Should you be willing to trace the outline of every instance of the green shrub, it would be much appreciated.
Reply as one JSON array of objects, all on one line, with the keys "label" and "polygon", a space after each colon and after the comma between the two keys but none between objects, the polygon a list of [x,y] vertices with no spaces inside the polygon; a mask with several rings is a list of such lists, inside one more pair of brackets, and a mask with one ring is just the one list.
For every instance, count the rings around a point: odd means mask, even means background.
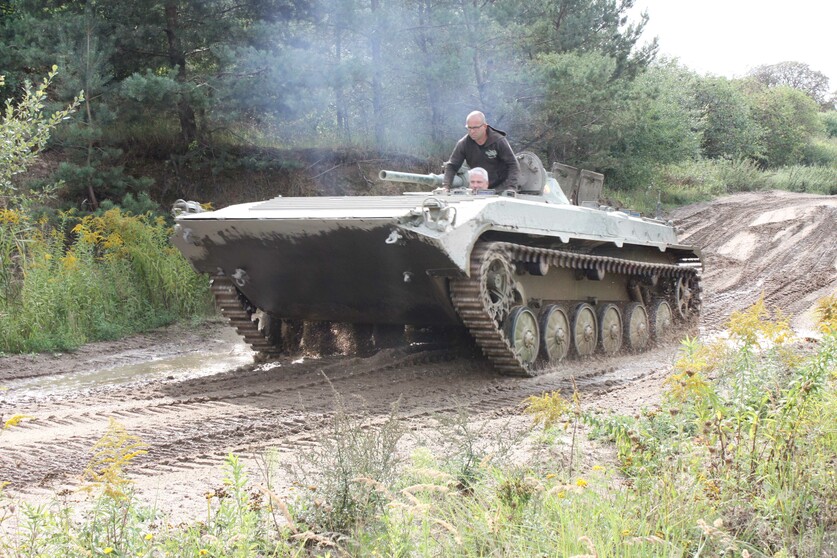
[{"label": "green shrub", "polygon": [[0,254],[4,255],[0,271],[0,352],[67,350],[93,340],[110,339],[170,323],[176,319],[207,315],[212,311],[211,299],[206,278],[198,274],[168,241],[170,231],[163,218],[127,215],[116,208],[97,215],[81,217],[72,212],[61,214],[59,223],[51,225],[46,222],[34,223],[24,213],[7,210],[0,214]]},{"label": "green shrub", "polygon": [[837,138],[837,111],[832,110],[824,113],[820,113],[820,117],[824,125],[826,133],[829,138]]},{"label": "green shrub", "polygon": [[837,139],[831,139],[827,140],[814,140],[806,146],[803,152],[803,162],[805,165],[837,168]]}]

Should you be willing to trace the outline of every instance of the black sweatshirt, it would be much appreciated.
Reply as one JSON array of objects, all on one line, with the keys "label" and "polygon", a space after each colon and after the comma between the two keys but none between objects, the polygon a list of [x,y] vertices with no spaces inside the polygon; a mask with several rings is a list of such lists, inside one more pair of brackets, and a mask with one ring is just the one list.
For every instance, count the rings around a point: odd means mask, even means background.
[{"label": "black sweatshirt", "polygon": [[518,186],[519,167],[513,151],[505,136],[505,132],[487,126],[487,140],[483,145],[479,145],[467,135],[458,141],[447,163],[443,182],[443,186],[449,188],[454,177],[462,165],[463,161],[467,162],[469,168],[482,167],[488,172],[489,180],[489,188],[499,191],[510,189],[517,190]]}]

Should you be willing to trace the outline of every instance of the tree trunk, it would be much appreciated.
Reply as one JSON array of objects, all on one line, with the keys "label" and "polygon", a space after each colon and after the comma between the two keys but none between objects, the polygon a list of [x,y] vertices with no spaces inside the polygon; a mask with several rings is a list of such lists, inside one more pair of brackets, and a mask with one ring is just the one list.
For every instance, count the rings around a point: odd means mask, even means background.
[{"label": "tree trunk", "polygon": [[380,26],[380,15],[377,11],[381,8],[379,0],[371,0],[370,8],[374,22],[369,38],[372,65],[371,84],[373,116],[374,136],[375,145],[378,149],[382,149],[384,145],[384,124],[385,120],[384,113],[382,84],[380,76],[383,66],[381,51],[381,36],[382,30]]},{"label": "tree trunk", "polygon": [[[431,76],[431,72],[427,72],[425,80],[428,99],[428,103],[430,110],[430,134],[433,141],[440,144],[443,140],[443,127],[442,116],[443,112],[439,104],[442,98],[440,88],[437,81]],[[422,54],[423,64],[426,69],[431,69],[434,63],[433,55],[430,51],[430,41],[425,30],[428,23],[428,15],[432,7],[431,2],[426,1],[419,3],[419,12],[418,17],[420,30],[419,30],[416,38],[419,49]]]},{"label": "tree trunk", "polygon": [[[84,99],[88,126],[91,130],[93,127],[93,123],[89,92],[91,91],[90,82],[91,41],[92,29],[88,24],[86,31],[86,67],[84,76],[85,82],[84,90],[88,92]],[[87,189],[91,205],[94,211],[98,209],[99,205],[92,181],[92,172],[88,172]],[[89,134],[87,142],[87,168],[92,169],[93,141],[93,134]]]},{"label": "tree trunk", "polygon": [[341,138],[345,141],[350,140],[350,132],[347,109],[342,76],[342,42],[344,30],[339,24],[335,28],[335,64],[337,79],[333,87],[335,96],[337,126]]},{"label": "tree trunk", "polygon": [[175,1],[167,0],[165,4],[166,33],[168,44],[168,53],[170,65],[178,67],[177,80],[181,85],[178,106],[178,113],[181,130],[181,135],[186,148],[197,139],[197,128],[195,112],[189,101],[184,93],[185,85],[187,78],[185,54],[183,50],[179,34],[178,7]]}]

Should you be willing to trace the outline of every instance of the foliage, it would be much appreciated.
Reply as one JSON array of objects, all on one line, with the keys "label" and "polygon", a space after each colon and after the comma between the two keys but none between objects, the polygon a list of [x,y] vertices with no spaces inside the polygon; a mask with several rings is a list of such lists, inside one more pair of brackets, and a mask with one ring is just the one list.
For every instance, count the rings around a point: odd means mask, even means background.
[{"label": "foliage", "polygon": [[[307,538],[293,539],[285,528],[277,526],[262,498],[254,498],[244,466],[236,455],[231,455],[226,459],[224,486],[214,494],[207,494],[208,513],[205,523],[172,525],[157,509],[143,505],[130,489],[118,494],[100,493],[87,502],[83,509],[74,509],[65,503],[57,502],[50,506],[15,505],[0,494],[0,553],[4,556],[25,556],[29,558],[51,558],[57,556],[218,556],[237,558],[256,556],[303,556]],[[138,444],[137,439],[112,422],[108,433],[98,445],[113,448],[122,458],[122,464],[127,465],[131,461],[120,444],[122,440],[129,439]],[[129,480],[124,470],[117,475],[126,487]]]},{"label": "foliage", "polygon": [[[637,197],[649,189],[662,190],[665,165],[684,165],[700,156],[736,162],[750,160],[772,170],[788,165],[833,166],[834,151],[821,141],[816,102],[820,73],[797,62],[759,68],[747,81],[699,76],[667,60],[656,61],[657,41],[640,42],[649,15],[628,18],[634,3],[581,0],[470,3],[450,0],[396,4],[350,0],[326,0],[313,4],[302,0],[182,1],[147,0],[116,6],[70,0],[57,0],[46,10],[31,2],[15,3],[14,15],[0,20],[0,66],[8,71],[4,95],[20,99],[20,88],[32,72],[45,71],[56,61],[63,69],[48,91],[52,102],[68,104],[79,89],[87,91],[79,118],[52,136],[61,164],[48,180],[64,180],[61,206],[96,211],[100,203],[148,193],[162,204],[194,192],[192,173],[233,173],[242,167],[241,148],[256,144],[273,148],[350,146],[379,151],[403,150],[441,160],[449,154],[453,141],[462,135],[462,118],[473,109],[484,110],[490,123],[508,132],[514,149],[535,151],[549,164],[563,162],[603,172],[620,197]],[[156,184],[147,178],[148,160],[161,161]]]},{"label": "foliage", "polygon": [[820,300],[817,305],[816,312],[818,316],[819,327],[823,334],[828,335],[837,334],[837,292]]},{"label": "foliage", "polygon": [[794,164],[800,161],[807,145],[813,137],[823,133],[822,123],[818,115],[818,107],[812,99],[800,91],[786,86],[765,88],[757,86],[751,93],[753,100],[753,116],[765,133],[763,137],[763,160],[766,165],[773,168]]},{"label": "foliage", "polygon": [[541,424],[545,429],[549,429],[571,412],[572,408],[571,404],[560,394],[560,390],[555,392],[545,393],[539,396],[534,395],[527,398],[524,402],[525,407],[524,412],[532,416],[535,425]]},{"label": "foliage", "polygon": [[824,106],[829,92],[828,86],[829,80],[824,73],[814,70],[807,64],[791,61],[787,61],[776,64],[759,66],[749,72],[750,76],[760,83],[768,87],[778,87],[787,86],[803,92],[819,105]]},{"label": "foliage", "polygon": [[83,93],[73,99],[66,108],[57,111],[48,116],[43,113],[47,97],[47,92],[58,71],[54,65],[51,70],[38,86],[33,88],[29,81],[25,82],[22,97],[17,103],[7,98],[0,126],[0,142],[3,146],[0,156],[0,208],[5,209],[17,206],[24,202],[28,196],[18,191],[13,182],[13,177],[22,173],[32,164],[40,151],[44,149],[51,133],[63,121],[69,118],[72,113],[76,111],[83,98]]},{"label": "foliage", "polygon": [[824,169],[832,169],[837,168],[837,140],[833,139],[813,138],[806,146],[803,150],[801,164],[813,169],[821,168]]},{"label": "foliage", "polygon": [[396,419],[397,406],[393,406],[390,415],[379,425],[366,425],[363,413],[351,415],[341,397],[336,396],[336,411],[329,422],[330,432],[320,440],[318,446],[301,455],[301,464],[292,470],[297,485],[310,488],[301,502],[298,517],[314,529],[331,532],[347,533],[356,526],[364,524],[380,512],[385,503],[379,488],[390,485],[395,477],[399,461],[395,452],[395,447],[403,433],[401,425]]},{"label": "foliage", "polygon": [[89,483],[88,488],[92,489],[101,488],[101,493],[112,499],[123,499],[127,497],[126,490],[131,481],[126,476],[126,470],[132,461],[138,457],[147,453],[147,446],[137,437],[128,433],[123,425],[111,417],[107,432],[92,448],[93,456],[86,467],[83,476]]},{"label": "foliage", "polygon": [[766,176],[767,187],[776,189],[817,194],[833,195],[837,194],[837,167],[833,166],[827,167],[816,167],[795,165],[778,169]]},{"label": "foliage", "polygon": [[625,189],[638,189],[652,186],[662,165],[696,159],[699,155],[701,125],[698,112],[690,106],[694,77],[691,73],[671,63],[666,66],[656,66],[649,69],[635,80],[631,86],[630,102],[624,104],[620,112],[616,129],[618,140],[611,148],[611,160],[618,164],[605,166],[612,178],[611,185]]},{"label": "foliage", "polygon": [[820,114],[826,133],[829,138],[837,138],[837,110],[832,110]]},{"label": "foliage", "polygon": [[603,116],[616,112],[620,102],[620,88],[625,85],[615,80],[616,60],[597,53],[579,53],[556,54],[542,54],[537,58],[532,82],[543,85],[542,90],[538,92],[537,115],[521,140],[531,142],[537,141],[545,146],[548,160],[574,162],[580,165],[599,165],[607,163],[612,140],[609,120]]},{"label": "foliage", "polygon": [[[730,316],[730,342],[708,346],[691,339],[685,342],[674,373],[667,381],[666,403],[661,410],[619,429],[620,420],[612,419],[599,427],[616,441],[624,468],[636,482],[638,490],[654,485],[645,483],[653,478],[679,478],[695,484],[701,493],[696,498],[720,511],[720,523],[739,533],[727,543],[772,555],[783,549],[797,555],[817,555],[825,542],[822,527],[836,511],[834,507],[833,457],[837,455],[837,441],[821,426],[824,414],[832,413],[835,400],[834,372],[837,367],[837,338],[825,337],[814,355],[801,354],[793,347],[786,321],[771,319],[762,300],[749,309]],[[820,306],[828,308],[832,303],[825,300]]]},{"label": "foliage", "polygon": [[690,102],[699,113],[702,121],[702,131],[701,148],[703,156],[713,159],[741,160],[745,158],[757,159],[761,157],[762,147],[762,137],[765,132],[758,124],[754,118],[751,99],[737,82],[715,77],[706,77],[694,80],[694,95]]},{"label": "foliage", "polygon": [[59,223],[51,225],[46,221],[34,222],[25,212],[7,210],[0,214],[0,252],[3,256],[0,278],[0,351],[13,352],[72,348],[91,340],[105,339],[165,324],[178,317],[204,316],[212,308],[206,279],[194,272],[177,250],[168,243],[170,230],[163,219],[144,215],[129,215],[115,208],[98,215],[79,216],[76,212],[61,213]]}]

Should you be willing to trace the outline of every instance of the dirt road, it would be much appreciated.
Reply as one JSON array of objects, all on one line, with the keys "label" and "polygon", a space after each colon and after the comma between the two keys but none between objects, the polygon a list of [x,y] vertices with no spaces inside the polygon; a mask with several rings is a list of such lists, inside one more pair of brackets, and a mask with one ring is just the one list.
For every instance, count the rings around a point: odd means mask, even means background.
[{"label": "dirt road", "polygon": [[[389,349],[369,358],[287,359],[259,366],[231,329],[217,321],[195,327],[177,326],[116,342],[91,344],[72,354],[5,357],[0,364],[0,413],[5,419],[17,413],[33,417],[0,434],[0,480],[10,481],[7,493],[40,500],[57,493],[73,499],[91,447],[103,435],[112,416],[150,447],[132,471],[139,491],[165,511],[186,519],[197,517],[205,507],[203,494],[220,486],[221,464],[229,451],[245,456],[259,455],[265,448],[277,448],[280,455],[292,456],[314,443],[334,409],[335,392],[349,405],[362,406],[372,416],[386,416],[392,404],[400,399],[399,412],[413,431],[432,427],[434,415],[465,409],[474,420],[516,416],[526,396],[559,389],[569,392],[575,377],[585,407],[630,414],[655,403],[677,348],[675,342],[638,355],[568,362],[534,379],[499,377],[483,359],[462,350]],[[682,242],[702,246],[706,264],[701,332],[718,329],[731,311],[747,307],[763,292],[768,303],[792,314],[797,328],[811,327],[811,309],[818,298],[837,291],[837,198],[786,193],[742,194],[679,210],[672,216],[683,229]]]}]

